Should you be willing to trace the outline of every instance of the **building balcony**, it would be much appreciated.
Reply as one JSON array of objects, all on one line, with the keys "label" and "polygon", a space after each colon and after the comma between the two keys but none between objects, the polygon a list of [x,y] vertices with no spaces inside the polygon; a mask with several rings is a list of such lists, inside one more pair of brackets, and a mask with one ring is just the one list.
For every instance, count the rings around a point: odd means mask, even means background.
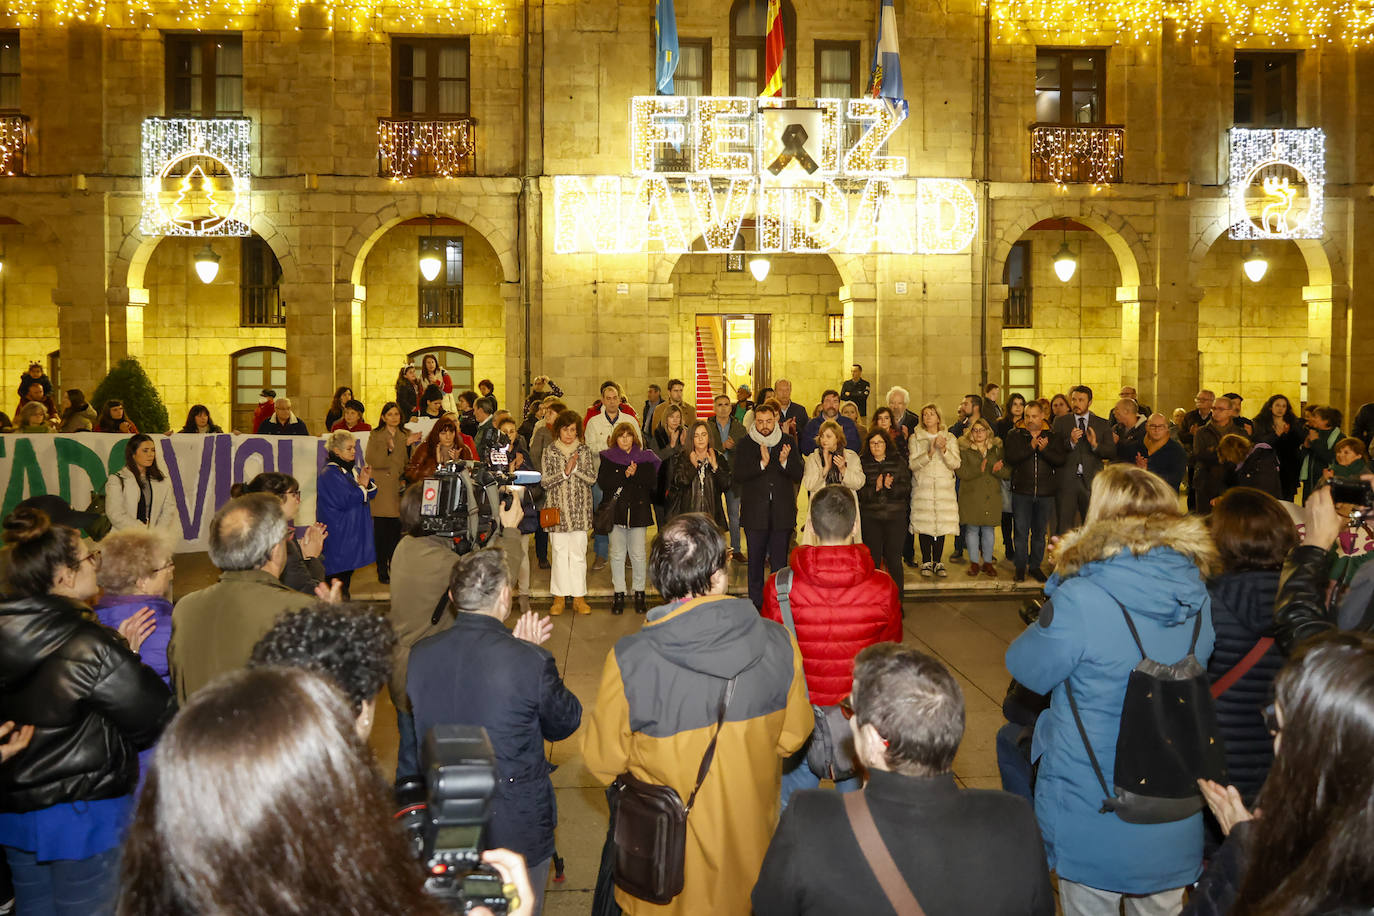
[{"label": "building balcony", "polygon": [[1031,128],[1031,181],[1036,182],[1049,182],[1062,185],[1073,184],[1102,185],[1120,183],[1123,179],[1124,141],[1124,127],[1119,125],[1079,125],[1033,124]]},{"label": "building balcony", "polygon": [[470,118],[418,119],[396,118],[378,118],[378,165],[380,177],[398,180],[423,177],[451,178],[476,175],[475,121]]},{"label": "building balcony", "polygon": [[0,115],[0,176],[10,176],[26,174],[26,162],[28,131],[28,118],[21,114]]}]

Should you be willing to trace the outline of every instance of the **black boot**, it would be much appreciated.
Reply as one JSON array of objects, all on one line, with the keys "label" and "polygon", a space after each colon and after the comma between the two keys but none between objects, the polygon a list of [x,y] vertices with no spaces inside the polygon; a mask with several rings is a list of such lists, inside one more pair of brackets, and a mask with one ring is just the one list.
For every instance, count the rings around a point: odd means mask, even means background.
[{"label": "black boot", "polygon": [[618,592],[613,595],[613,601],[611,609],[611,613],[615,615],[619,615],[623,614],[625,605],[625,593]]},{"label": "black boot", "polygon": [[646,595],[644,591],[637,591],[634,593],[635,613],[643,615],[647,613]]}]

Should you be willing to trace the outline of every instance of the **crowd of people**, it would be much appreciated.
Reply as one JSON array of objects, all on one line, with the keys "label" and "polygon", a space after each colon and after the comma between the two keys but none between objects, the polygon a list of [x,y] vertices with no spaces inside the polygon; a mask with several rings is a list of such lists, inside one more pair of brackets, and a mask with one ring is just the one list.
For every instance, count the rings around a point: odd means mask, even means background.
[{"label": "crowd of people", "polygon": [[[1362,846],[1374,809],[1374,571],[1339,546],[1374,507],[1333,498],[1328,482],[1369,483],[1367,427],[1344,436],[1339,410],[1315,405],[1298,415],[1282,395],[1245,420],[1238,397],[1199,391],[1194,410],[1166,419],[1124,388],[1107,418],[1085,385],[1041,401],[986,386],[946,415],[895,386],[872,412],[862,367],[807,411],[786,381],[721,397],[699,418],[674,378],[634,409],[611,379],[587,410],[540,376],[517,414],[500,410],[492,386],[458,393],[434,357],[402,371],[374,426],[347,386],[332,397],[313,525],[296,528],[302,490],[291,475],[267,471],[241,483],[208,524],[208,551],[220,580],[172,601],[175,505],[152,438],[71,391],[68,405],[130,434],[99,511],[77,512],[55,495],[25,500],[5,519],[0,633],[0,836],[20,913],[442,913],[393,815],[387,784],[366,744],[384,685],[397,712],[397,786],[422,778],[421,742],[439,724],[484,727],[496,759],[483,854],[516,914],[539,913],[555,852],[557,810],[545,745],[578,734],[586,770],[607,786],[608,824],[594,911],[791,914],[859,907],[880,912],[1036,914],[1077,914],[1354,913],[1374,908],[1374,871]],[[1043,582],[1044,600],[1005,655],[1013,683],[996,749],[1006,791],[963,789],[951,771],[966,726],[962,688],[940,661],[903,642],[904,572],[945,578],[947,537],[970,579],[996,577],[999,552],[1017,579]],[[530,606],[530,557],[550,574],[551,614],[589,614],[587,571],[610,566],[613,615],[632,607],[644,622],[608,651],[595,699],[584,708],[545,647],[554,623]],[[424,523],[420,482],[451,461],[492,461],[541,472],[538,485],[490,487],[497,536],[465,554]],[[1225,765],[1189,769],[1186,789],[1159,804],[1146,783],[1108,786],[1124,772],[1160,772],[1178,756],[1129,713],[1141,677],[1203,685],[1190,720]],[[670,790],[686,813],[680,847],[644,845],[643,797]],[[372,565],[392,589],[387,613],[348,600],[353,572]],[[289,400],[264,393],[258,431],[307,434]],[[218,432],[205,408],[192,408],[185,432]],[[747,567],[747,596],[729,595],[731,565]],[[55,408],[36,375],[20,396]],[[344,881],[317,862],[365,862]]]}]

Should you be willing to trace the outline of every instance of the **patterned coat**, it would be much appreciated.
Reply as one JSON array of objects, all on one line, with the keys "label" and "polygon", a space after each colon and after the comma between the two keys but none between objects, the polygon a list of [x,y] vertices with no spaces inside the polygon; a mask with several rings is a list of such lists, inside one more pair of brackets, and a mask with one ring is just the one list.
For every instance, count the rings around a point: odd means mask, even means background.
[{"label": "patterned coat", "polygon": [[546,497],[545,508],[557,507],[560,511],[561,520],[559,525],[546,529],[552,532],[590,531],[593,523],[593,500],[591,487],[597,480],[597,457],[583,441],[576,444],[577,463],[571,476],[565,474],[567,457],[556,440],[544,449],[541,471]]},{"label": "patterned coat", "polygon": [[[960,466],[960,452],[956,437],[946,430],[934,435],[923,428],[917,428],[910,439],[909,464],[914,476],[912,489],[910,531],[914,534],[923,534],[931,536],[957,535],[960,530],[960,517],[955,485],[955,473]],[[943,454],[932,446],[936,435],[945,435],[946,443]]]}]

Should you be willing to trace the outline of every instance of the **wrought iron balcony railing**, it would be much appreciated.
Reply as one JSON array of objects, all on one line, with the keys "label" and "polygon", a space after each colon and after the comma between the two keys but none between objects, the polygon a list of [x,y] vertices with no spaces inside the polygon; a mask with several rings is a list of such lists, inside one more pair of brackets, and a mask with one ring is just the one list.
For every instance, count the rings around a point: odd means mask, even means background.
[{"label": "wrought iron balcony railing", "polygon": [[476,175],[475,122],[472,118],[420,119],[378,118],[378,163],[380,176],[399,180],[420,177],[454,177]]},{"label": "wrought iron balcony railing", "polygon": [[1031,180],[1035,182],[1050,182],[1063,185],[1081,183],[1100,185],[1119,183],[1123,180],[1124,127],[1119,125],[1077,125],[1033,124],[1031,128]]},{"label": "wrought iron balcony railing", "polygon": [[26,161],[28,134],[28,117],[21,114],[0,115],[0,175],[7,176],[22,175],[26,173]]}]

